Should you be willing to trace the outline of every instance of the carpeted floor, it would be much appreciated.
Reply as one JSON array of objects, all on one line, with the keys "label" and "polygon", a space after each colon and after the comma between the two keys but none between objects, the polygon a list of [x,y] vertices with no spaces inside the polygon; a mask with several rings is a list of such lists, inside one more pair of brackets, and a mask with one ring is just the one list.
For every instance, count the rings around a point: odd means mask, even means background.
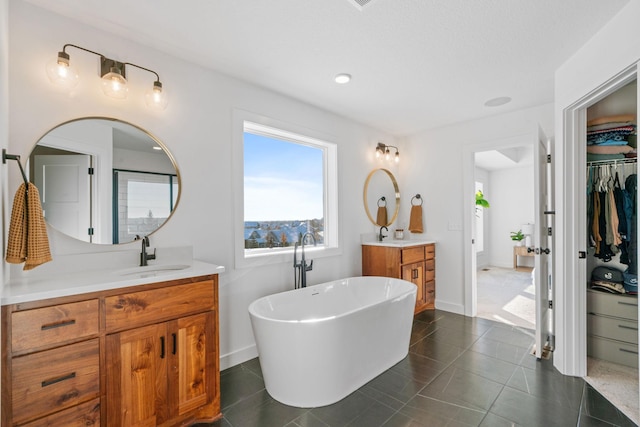
[{"label": "carpeted floor", "polygon": [[[496,267],[488,267],[477,271],[477,316],[488,319],[530,329],[535,329],[535,293],[530,269],[520,269],[516,270]],[[587,366],[587,375],[584,379],[616,406],[621,411],[637,424],[640,422],[638,370],[588,357]]]}]

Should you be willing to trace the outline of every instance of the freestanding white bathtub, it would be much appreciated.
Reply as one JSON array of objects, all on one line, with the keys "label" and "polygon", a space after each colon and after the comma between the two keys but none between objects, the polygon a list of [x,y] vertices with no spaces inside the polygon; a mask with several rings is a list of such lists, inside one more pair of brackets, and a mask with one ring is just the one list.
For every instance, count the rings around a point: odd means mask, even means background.
[{"label": "freestanding white bathtub", "polygon": [[400,279],[369,276],[344,279],[263,297],[250,304],[249,311],[266,389],[273,398],[284,404],[303,408],[325,406],[339,401],[404,358],[408,352],[416,295],[416,285]]}]

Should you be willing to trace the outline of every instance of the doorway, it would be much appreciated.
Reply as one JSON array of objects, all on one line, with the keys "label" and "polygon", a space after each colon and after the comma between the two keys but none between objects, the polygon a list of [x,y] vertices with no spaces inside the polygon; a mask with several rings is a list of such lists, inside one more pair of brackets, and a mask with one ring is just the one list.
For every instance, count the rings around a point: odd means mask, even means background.
[{"label": "doorway", "polygon": [[533,146],[525,145],[474,152],[475,189],[477,194],[482,194],[489,204],[488,209],[476,204],[475,217],[475,246],[477,273],[477,317],[484,318],[527,329],[535,329],[535,289],[532,276],[533,264],[533,252],[527,252],[527,248],[534,246],[532,240],[534,215],[534,169]]}]

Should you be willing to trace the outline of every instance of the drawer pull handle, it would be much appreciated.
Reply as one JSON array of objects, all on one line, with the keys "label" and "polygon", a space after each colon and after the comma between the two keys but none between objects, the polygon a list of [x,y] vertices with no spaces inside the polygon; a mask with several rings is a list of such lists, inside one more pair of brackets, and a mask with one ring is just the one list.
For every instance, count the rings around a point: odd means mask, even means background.
[{"label": "drawer pull handle", "polygon": [[73,372],[72,373],[56,378],[50,380],[42,381],[41,386],[43,388],[63,381],[75,378],[77,373]]},{"label": "drawer pull handle", "polygon": [[628,329],[637,331],[638,329],[637,327],[633,327],[624,325],[618,325],[619,328]]},{"label": "drawer pull handle", "polygon": [[177,335],[176,333],[172,333],[172,337],[173,345],[172,354],[175,355],[177,350]]},{"label": "drawer pull handle", "polygon": [[636,304],[627,302],[618,301],[618,304],[631,306],[636,307],[638,306],[637,302]]},{"label": "drawer pull handle", "polygon": [[412,272],[412,279],[417,279],[418,277],[418,269],[413,269]]},{"label": "drawer pull handle", "polygon": [[74,319],[57,323],[56,323],[44,325],[41,326],[41,330],[43,331],[57,328],[62,327],[74,325],[76,322],[77,321]]},{"label": "drawer pull handle", "polygon": [[636,354],[637,356],[638,352],[636,351],[634,351],[623,348],[619,348],[620,351],[629,353]]},{"label": "drawer pull handle", "polygon": [[161,338],[160,336],[161,347],[161,351],[160,358],[163,359],[164,359],[165,355],[165,338],[163,335]]}]

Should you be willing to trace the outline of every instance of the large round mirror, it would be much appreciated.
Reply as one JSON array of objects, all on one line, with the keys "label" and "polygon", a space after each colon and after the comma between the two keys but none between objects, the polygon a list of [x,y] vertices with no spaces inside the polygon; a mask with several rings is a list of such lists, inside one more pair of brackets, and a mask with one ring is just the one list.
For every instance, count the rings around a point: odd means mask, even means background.
[{"label": "large round mirror", "polygon": [[[372,171],[368,176],[365,182],[363,196],[366,213],[370,221],[377,226],[390,226],[396,219],[399,211],[400,203],[400,194],[397,182],[393,174],[387,169],[380,168]],[[375,212],[375,217],[371,214]]]},{"label": "large round mirror", "polygon": [[29,158],[29,180],[38,187],[45,218],[49,225],[61,232],[82,241],[101,244],[127,243],[152,233],[167,221],[177,205],[180,188],[179,176],[174,159],[162,143],[143,129],[126,122],[105,118],[83,118],[64,123],[50,130],[38,141]]}]

